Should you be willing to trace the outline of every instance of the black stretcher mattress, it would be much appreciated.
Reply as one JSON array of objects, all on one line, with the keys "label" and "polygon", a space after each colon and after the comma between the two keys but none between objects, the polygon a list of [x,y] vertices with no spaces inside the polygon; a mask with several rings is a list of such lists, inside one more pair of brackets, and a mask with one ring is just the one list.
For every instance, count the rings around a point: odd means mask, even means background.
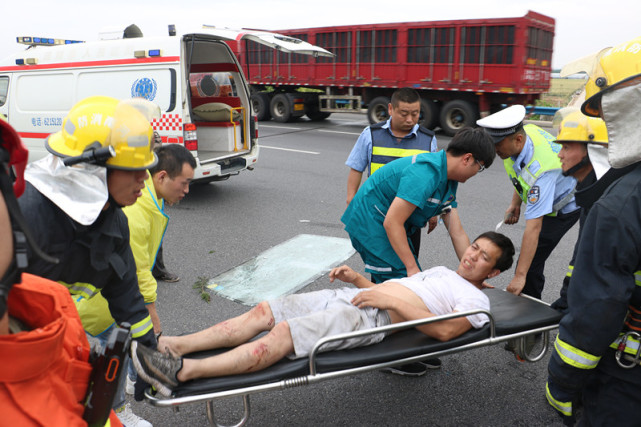
[{"label": "black stretcher mattress", "polygon": [[[317,372],[322,373],[370,365],[455,348],[491,337],[488,323],[483,328],[469,331],[461,336],[446,342],[440,342],[425,335],[414,329],[400,331],[387,337],[380,343],[369,346],[346,350],[321,353],[317,356]],[[519,297],[505,291],[494,289],[484,289],[490,301],[491,312],[494,317],[497,337],[557,324],[561,318],[561,314],[545,304],[523,297]],[[183,384],[173,392],[175,397],[203,394],[271,383],[290,378],[309,375],[309,358],[293,360],[285,359],[262,371],[247,374],[195,380]],[[220,349],[212,351],[196,353],[186,357],[204,358],[226,350]]]}]

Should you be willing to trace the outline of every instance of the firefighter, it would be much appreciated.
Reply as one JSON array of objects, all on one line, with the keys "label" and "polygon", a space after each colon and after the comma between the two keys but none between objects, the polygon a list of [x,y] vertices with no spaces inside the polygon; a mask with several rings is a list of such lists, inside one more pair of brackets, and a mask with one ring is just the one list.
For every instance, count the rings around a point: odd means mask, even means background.
[{"label": "firefighter", "polygon": [[629,167],[628,171],[612,183],[592,206],[584,224],[577,250],[575,265],[568,291],[568,310],[561,322],[553,353],[548,366],[549,375],[546,390],[547,401],[563,417],[566,424],[573,424],[577,415],[577,402],[580,396],[583,404],[580,419],[581,425],[639,425],[639,409],[641,405],[641,362],[639,342],[641,327],[641,150],[639,129],[641,124],[638,112],[641,107],[641,37],[597,54],[586,85],[586,99],[581,108],[586,115],[603,118],[607,127],[609,140],[608,161],[614,169]]},{"label": "firefighter", "polygon": [[516,295],[523,293],[540,299],[545,281],[544,270],[545,262],[562,237],[579,220],[579,210],[572,195],[577,182],[572,176],[564,177],[561,173],[561,166],[557,155],[561,147],[554,142],[554,137],[536,125],[523,123],[526,111],[522,105],[514,105],[477,121],[477,125],[486,129],[495,142],[497,155],[504,161],[504,167],[515,189],[511,203],[505,214],[504,223],[510,225],[519,221],[522,202],[526,205],[524,216],[526,221],[519,257],[514,276],[506,289]]},{"label": "firefighter", "polygon": [[564,278],[560,296],[551,306],[562,312],[567,312],[567,291],[572,275],[579,240],[585,220],[593,203],[601,196],[606,188],[615,180],[627,172],[629,168],[616,169],[610,168],[607,159],[607,148],[608,140],[605,122],[600,118],[586,116],[580,112],[578,108],[568,107],[558,111],[555,115],[555,122],[562,120],[556,142],[562,146],[559,156],[562,166],[563,174],[567,176],[574,176],[577,181],[575,200],[581,211],[579,222],[579,236],[575,245],[572,259],[569,265],[567,274]]},{"label": "firefighter", "polygon": [[[26,244],[35,244],[16,201],[24,189],[23,176],[28,154],[16,132],[0,115],[0,411],[3,425],[28,426],[62,425],[69,426],[83,426],[84,399],[88,388],[92,367],[89,361],[90,348],[79,318],[67,290],[60,284],[22,272],[26,267]],[[113,413],[106,425],[117,426],[121,425]],[[12,167],[17,180],[12,188],[8,167]],[[36,247],[36,252],[46,261],[55,262]]]},{"label": "firefighter", "polygon": [[[75,300],[88,299],[100,292],[107,301],[111,315],[119,325],[127,321],[131,326],[132,338],[147,345],[156,346],[152,322],[138,287],[135,263],[129,243],[129,229],[122,207],[133,204],[141,195],[148,169],[156,164],[157,158],[151,148],[153,131],[148,118],[157,107],[147,101],[135,99],[120,102],[110,97],[96,96],[77,102],[63,121],[62,129],[46,138],[45,145],[50,155],[28,166],[25,175],[27,182],[25,192],[19,202],[39,246],[60,261],[54,265],[35,258],[30,251],[27,271],[64,284]],[[125,402],[123,394],[113,406],[125,425],[150,426],[147,422],[136,416]],[[82,312],[80,316],[83,323],[91,323],[93,312]],[[142,383],[138,384],[136,399],[142,400],[144,387]]]}]

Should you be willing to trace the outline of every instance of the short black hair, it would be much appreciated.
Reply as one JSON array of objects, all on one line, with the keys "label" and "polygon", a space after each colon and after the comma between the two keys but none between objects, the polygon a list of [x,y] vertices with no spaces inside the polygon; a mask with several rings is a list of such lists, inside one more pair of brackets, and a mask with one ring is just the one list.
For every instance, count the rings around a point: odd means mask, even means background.
[{"label": "short black hair", "polygon": [[496,260],[495,268],[499,269],[502,272],[508,269],[512,266],[515,249],[511,239],[500,233],[489,231],[478,236],[474,241],[475,242],[482,238],[488,239],[498,247],[501,251],[501,256]]},{"label": "short black hair", "polygon": [[155,148],[154,150],[158,158],[158,162],[154,167],[149,169],[149,172],[152,176],[161,171],[166,171],[168,175],[172,179],[181,174],[183,166],[186,163],[190,165],[194,170],[197,166],[196,161],[190,151],[180,144],[167,144]]},{"label": "short black hair", "polygon": [[408,87],[404,87],[398,89],[393,92],[391,99],[391,103],[394,108],[398,107],[400,102],[408,103],[412,104],[420,101],[420,96],[416,90]]},{"label": "short black hair", "polygon": [[470,152],[476,160],[483,163],[486,169],[490,167],[496,155],[495,145],[490,135],[482,128],[464,127],[457,132],[449,143],[446,151],[456,157],[462,156]]}]

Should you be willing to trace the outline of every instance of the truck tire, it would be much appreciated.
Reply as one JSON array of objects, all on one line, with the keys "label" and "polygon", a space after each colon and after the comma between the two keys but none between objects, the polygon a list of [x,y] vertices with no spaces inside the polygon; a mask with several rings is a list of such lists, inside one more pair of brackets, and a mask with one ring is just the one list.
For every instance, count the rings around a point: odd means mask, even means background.
[{"label": "truck tire", "polygon": [[445,134],[452,137],[458,130],[466,126],[473,126],[478,117],[478,112],[477,107],[467,101],[461,100],[453,100],[448,102],[444,105],[440,114],[440,125]]},{"label": "truck tire", "polygon": [[270,99],[268,94],[264,92],[256,92],[251,95],[251,100],[252,108],[256,116],[258,121],[265,121],[270,120],[271,116],[270,109]]},{"label": "truck tire", "polygon": [[277,94],[271,99],[270,108],[271,115],[274,120],[278,122],[283,123],[290,121],[292,117],[292,104],[286,94],[282,93]]},{"label": "truck tire", "polygon": [[319,102],[317,97],[315,98],[305,104],[306,112],[307,117],[312,121],[321,121],[329,117],[331,113],[319,111]]},{"label": "truck tire", "polygon": [[439,114],[440,112],[439,107],[434,101],[427,99],[421,98],[421,119],[419,119],[419,123],[426,128],[432,130],[438,126],[439,120]]},{"label": "truck tire", "polygon": [[375,124],[387,120],[389,117],[388,110],[388,106],[390,102],[390,97],[376,97],[369,103],[367,113],[368,119],[370,124]]}]

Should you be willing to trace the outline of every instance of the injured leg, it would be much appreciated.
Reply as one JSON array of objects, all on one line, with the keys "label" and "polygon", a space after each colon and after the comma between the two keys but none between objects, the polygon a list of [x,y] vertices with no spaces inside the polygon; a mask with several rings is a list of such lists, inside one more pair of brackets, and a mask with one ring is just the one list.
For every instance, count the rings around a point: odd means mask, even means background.
[{"label": "injured leg", "polygon": [[194,352],[226,347],[235,347],[247,341],[264,331],[271,330],[274,326],[274,318],[268,302],[261,302],[249,311],[237,317],[225,321],[193,334],[181,336],[161,336],[158,345],[158,351],[176,356],[180,356]]},{"label": "injured leg", "polygon": [[266,335],[257,340],[242,345],[222,354],[203,359],[178,358],[152,350],[134,341],[131,348],[134,365],[139,375],[146,381],[154,386],[162,395],[169,396],[179,383],[194,379],[214,377],[254,372],[267,368],[294,351],[293,343],[287,322],[281,322]]}]

